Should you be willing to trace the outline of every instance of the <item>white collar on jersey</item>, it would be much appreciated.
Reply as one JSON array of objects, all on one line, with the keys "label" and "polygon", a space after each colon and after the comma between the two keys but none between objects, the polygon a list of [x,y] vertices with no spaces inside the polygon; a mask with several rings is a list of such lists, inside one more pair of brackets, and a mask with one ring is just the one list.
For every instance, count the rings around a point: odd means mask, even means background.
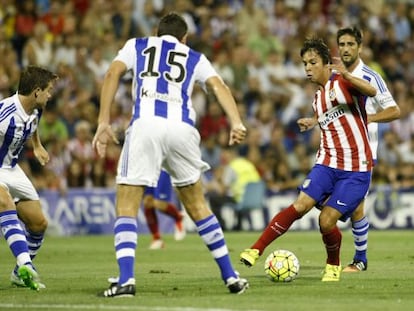
[{"label": "white collar on jersey", "polygon": [[179,43],[180,41],[175,37],[171,35],[163,35],[159,37],[163,39],[164,39],[171,42],[171,41],[174,42]]},{"label": "white collar on jersey", "polygon": [[360,57],[358,61],[360,62],[358,64],[352,72],[354,72],[361,71],[363,66],[365,65],[361,58]]}]

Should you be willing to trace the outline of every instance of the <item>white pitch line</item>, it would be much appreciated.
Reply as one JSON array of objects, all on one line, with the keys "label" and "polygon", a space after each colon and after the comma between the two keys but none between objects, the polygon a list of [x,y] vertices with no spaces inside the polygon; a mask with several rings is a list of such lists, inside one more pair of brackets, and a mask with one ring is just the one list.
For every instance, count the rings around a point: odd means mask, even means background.
[{"label": "white pitch line", "polygon": [[[64,309],[79,310],[132,310],[157,311],[238,311],[233,309],[211,308],[204,308],[182,307],[159,307],[137,306],[103,305],[71,304],[22,304],[4,303],[0,303],[0,309],[18,309],[20,310],[24,308],[27,309],[38,309],[42,308],[49,309],[59,309],[66,310]],[[249,311],[255,311],[254,309]]]}]

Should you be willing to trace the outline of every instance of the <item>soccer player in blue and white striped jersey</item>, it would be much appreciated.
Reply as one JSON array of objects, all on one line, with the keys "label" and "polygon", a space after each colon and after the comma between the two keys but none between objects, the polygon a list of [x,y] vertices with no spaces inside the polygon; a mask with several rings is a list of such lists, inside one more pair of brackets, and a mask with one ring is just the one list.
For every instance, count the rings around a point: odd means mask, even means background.
[{"label": "soccer player in blue and white striped jersey", "polygon": [[[337,41],[340,57],[345,66],[352,74],[369,82],[377,91],[376,96],[367,98],[365,107],[367,112],[369,138],[374,164],[377,160],[378,134],[378,123],[389,122],[399,118],[400,114],[399,108],[382,77],[375,71],[364,63],[360,57],[362,46],[362,32],[356,27],[348,27],[337,30]],[[364,200],[354,212],[351,218],[352,224],[352,231],[354,239],[355,249],[355,254],[353,260],[348,266],[343,269],[343,272],[356,272],[366,270],[368,262],[367,257],[368,234],[369,224],[367,217],[364,214]]]},{"label": "soccer player in blue and white striped jersey", "polygon": [[[42,211],[38,195],[32,183],[18,164],[19,155],[23,149],[25,142],[31,138],[36,158],[43,165],[49,161],[49,155],[41,144],[37,128],[42,111],[46,108],[46,103],[50,99],[54,81],[58,78],[55,74],[45,69],[31,66],[22,71],[17,93],[0,101],[0,226],[3,234],[13,254],[16,258],[17,264],[11,275],[12,284],[23,286],[36,290],[45,287],[40,281],[32,262],[43,242],[44,233],[47,227],[47,221]],[[19,217],[25,225],[25,230],[20,226]]]},{"label": "soccer player in blue and white striped jersey", "polygon": [[170,174],[171,179],[188,214],[196,224],[197,231],[218,265],[223,282],[231,293],[240,294],[248,288],[247,280],[240,278],[232,266],[222,229],[216,217],[207,206],[201,182],[201,174],[210,167],[201,159],[200,136],[195,126],[196,114],[192,106],[191,97],[194,84],[198,83],[212,91],[224,110],[231,126],[229,144],[237,144],[243,141],[246,135],[246,130],[242,122],[233,97],[229,89],[218,75],[208,59],[201,53],[197,52],[186,45],[187,33],[187,25],[180,15],[170,12],[159,21],[157,36],[131,39],[127,41],[113,61],[106,74],[101,93],[98,126],[92,143],[100,156],[105,156],[106,146],[109,140],[117,140],[110,126],[110,107],[122,76],[128,71],[132,71],[133,78],[132,89],[132,116],[120,157],[117,175],[117,198],[116,203],[117,217],[114,228],[116,256],[119,268],[119,280],[102,293],[102,297],[113,297],[134,296],[136,291],[134,274],[135,258],[135,251],[137,244],[137,222],[138,204],[142,199],[145,186],[156,187],[162,167]]}]

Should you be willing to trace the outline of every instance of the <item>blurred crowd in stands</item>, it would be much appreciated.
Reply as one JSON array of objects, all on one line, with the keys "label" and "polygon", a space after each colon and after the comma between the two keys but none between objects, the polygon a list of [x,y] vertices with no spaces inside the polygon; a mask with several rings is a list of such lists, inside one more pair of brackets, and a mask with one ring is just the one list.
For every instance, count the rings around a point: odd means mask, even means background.
[{"label": "blurred crowd in stands", "polygon": [[[120,47],[131,37],[152,35],[159,18],[168,11],[176,11],[184,17],[189,26],[189,46],[204,53],[213,63],[217,71],[231,88],[248,128],[248,140],[239,148],[237,156],[242,157],[253,163],[271,192],[295,189],[313,165],[315,152],[319,145],[319,133],[317,129],[301,134],[295,121],[300,117],[312,115],[311,105],[315,89],[306,79],[299,51],[305,37],[312,35],[323,37],[331,48],[332,55],[337,55],[336,32],[339,27],[358,25],[363,31],[363,60],[382,74],[401,109],[401,119],[380,127],[379,161],[373,173],[373,184],[390,184],[397,187],[414,187],[414,1],[378,0],[365,1],[351,0],[124,0],[0,0],[0,99],[14,93],[21,68],[29,64],[37,64],[53,70],[60,76],[54,96],[43,115],[39,128],[42,139],[51,156],[50,162],[43,168],[36,161],[29,147],[20,162],[39,189],[55,189],[64,192],[71,187],[113,187],[121,145],[110,145],[107,157],[100,161],[94,152],[90,143],[96,126],[101,84],[106,70]],[[222,173],[226,163],[221,154],[228,141],[228,124],[218,103],[201,89],[196,89],[192,100],[198,113],[198,126],[201,134],[203,158],[213,167],[205,179],[208,192],[223,192]],[[123,81],[112,110],[112,123],[121,141],[129,119],[131,107],[130,93],[131,79],[127,75]]]}]

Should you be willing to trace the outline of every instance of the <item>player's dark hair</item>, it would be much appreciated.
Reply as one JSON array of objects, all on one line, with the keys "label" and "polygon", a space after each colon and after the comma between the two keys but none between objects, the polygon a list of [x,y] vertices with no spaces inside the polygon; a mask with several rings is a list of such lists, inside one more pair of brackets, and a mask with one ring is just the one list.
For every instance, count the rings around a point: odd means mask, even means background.
[{"label": "player's dark hair", "polygon": [[353,27],[348,27],[342,28],[337,31],[337,44],[339,44],[339,39],[344,35],[349,35],[355,38],[356,41],[358,45],[361,45],[362,41],[362,33],[360,29],[356,26],[351,26]]},{"label": "player's dark hair", "polygon": [[318,55],[319,54],[322,60],[323,64],[327,64],[331,63],[331,57],[329,48],[321,38],[311,37],[313,38],[307,38],[304,43],[302,48],[301,48],[300,52],[301,58],[307,52],[311,50],[315,51]]},{"label": "player's dark hair", "polygon": [[55,73],[43,68],[35,66],[27,66],[21,73],[18,88],[18,93],[25,96],[29,95],[39,87],[42,91],[48,87],[50,81],[57,79],[59,77]]},{"label": "player's dark hair", "polygon": [[180,40],[185,36],[188,30],[188,27],[184,19],[179,15],[176,13],[172,12],[162,17],[159,23],[157,32],[157,36],[167,35],[171,35]]}]

